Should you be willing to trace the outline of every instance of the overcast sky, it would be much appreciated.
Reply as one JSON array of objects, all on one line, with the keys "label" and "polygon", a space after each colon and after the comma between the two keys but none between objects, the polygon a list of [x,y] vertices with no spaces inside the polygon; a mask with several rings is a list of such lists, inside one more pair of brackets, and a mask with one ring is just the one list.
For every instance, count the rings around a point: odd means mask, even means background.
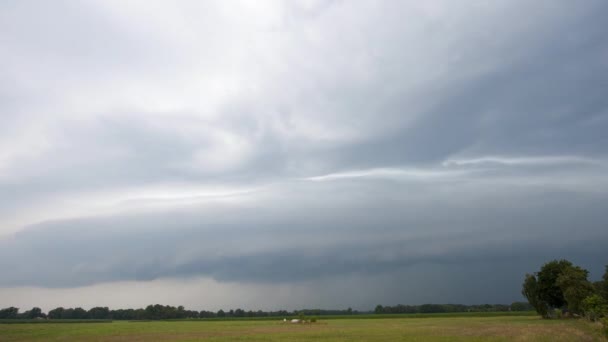
[{"label": "overcast sky", "polygon": [[465,303],[508,303],[522,299],[520,291],[524,275],[553,258],[566,258],[590,270],[592,279],[599,278],[608,259],[608,3],[604,0],[556,1],[103,1],[1,1],[0,13],[0,307],[109,306],[113,308],[138,307],[153,303],[183,305],[192,309],[372,308],[377,304]]}]

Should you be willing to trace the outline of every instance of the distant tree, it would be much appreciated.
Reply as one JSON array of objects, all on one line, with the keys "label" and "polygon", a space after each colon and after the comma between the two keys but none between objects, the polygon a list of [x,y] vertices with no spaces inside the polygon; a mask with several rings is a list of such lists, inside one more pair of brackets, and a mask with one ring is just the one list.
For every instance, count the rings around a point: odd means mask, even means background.
[{"label": "distant tree", "polygon": [[72,308],[65,308],[61,313],[61,319],[72,319],[74,315],[74,309]]},{"label": "distant tree", "polygon": [[231,309],[232,315],[232,316],[237,317],[245,317],[245,311],[242,309],[238,308],[233,312]]},{"label": "distant tree", "polygon": [[422,313],[436,313],[445,312],[445,308],[441,305],[435,304],[424,304],[419,306],[419,312]]},{"label": "distant tree", "polygon": [[199,312],[194,310],[184,310],[185,318],[198,318],[199,316]]},{"label": "distant tree", "polygon": [[153,305],[148,305],[145,309],[145,318],[148,319],[154,320],[156,319],[160,319],[162,314],[162,309],[161,305],[157,304]]},{"label": "distant tree", "polygon": [[110,313],[110,311],[108,307],[95,307],[90,309],[87,313],[87,317],[91,319],[109,319],[111,318]]},{"label": "distant tree", "polygon": [[142,312],[142,316],[146,319],[156,320],[161,319],[176,319],[191,318],[195,318],[199,317],[199,313],[196,311],[187,310],[182,306],[177,307],[166,305],[154,304],[156,305],[148,305]]},{"label": "distant tree", "polygon": [[353,314],[353,310],[350,306],[346,311],[348,315],[352,315]]},{"label": "distant tree", "polygon": [[112,319],[121,320],[132,320],[143,319],[143,314],[140,312],[143,312],[143,309],[136,309],[138,310],[130,309],[119,309],[117,310],[111,310],[110,312],[110,316]]},{"label": "distant tree", "polygon": [[379,314],[383,313],[384,311],[384,309],[382,305],[377,305],[374,311],[374,313]]},{"label": "distant tree", "polygon": [[35,307],[23,313],[23,318],[30,319],[41,318],[46,316],[44,315],[39,307]]},{"label": "distant tree", "polygon": [[510,306],[510,310],[513,311],[528,311],[533,309],[531,305],[529,303],[523,302],[513,302]]},{"label": "distant tree", "polygon": [[53,319],[62,319],[63,317],[64,312],[64,308],[62,307],[58,307],[48,312],[48,318]]},{"label": "distant tree", "polygon": [[175,313],[176,317],[174,318],[178,318],[180,319],[185,318],[189,315],[188,314],[183,306],[179,305],[181,306],[178,306]]},{"label": "distant tree", "polygon": [[14,319],[18,318],[19,313],[19,309],[15,307],[9,307],[0,310],[0,319]]},{"label": "distant tree", "polygon": [[200,310],[199,317],[202,318],[209,318],[216,317],[216,313],[209,311],[202,310],[201,312]]},{"label": "distant tree", "polygon": [[217,312],[217,317],[224,317],[226,316],[225,312],[221,309]]},{"label": "distant tree", "polygon": [[72,312],[72,319],[86,319],[87,317],[87,311],[80,307],[76,307],[78,308],[74,308]]}]

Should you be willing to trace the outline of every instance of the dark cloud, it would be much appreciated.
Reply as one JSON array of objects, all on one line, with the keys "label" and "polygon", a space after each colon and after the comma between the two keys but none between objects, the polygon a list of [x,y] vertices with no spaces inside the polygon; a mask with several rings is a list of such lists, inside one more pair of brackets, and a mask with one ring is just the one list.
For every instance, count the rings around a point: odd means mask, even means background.
[{"label": "dark cloud", "polygon": [[[443,282],[463,282],[465,277],[484,276],[481,286],[495,288],[496,298],[512,300],[519,298],[519,284],[524,273],[534,271],[542,262],[554,258],[568,258],[589,268],[596,279],[600,275],[608,255],[603,247],[608,239],[604,228],[606,195],[584,195],[571,192],[549,191],[537,187],[507,191],[508,186],[493,185],[496,194],[453,201],[474,187],[453,184],[447,193],[437,192],[425,200],[390,200],[390,196],[416,188],[408,183],[392,182],[393,190],[367,194],[355,202],[325,192],[325,186],[310,194],[302,191],[296,200],[292,191],[288,194],[294,202],[279,210],[272,207],[215,209],[211,212],[186,210],[51,222],[26,229],[1,242],[0,266],[7,271],[1,286],[75,287],[115,281],[149,281],[167,278],[185,278],[208,277],[223,283],[296,284],[350,276],[371,277],[402,277],[422,268],[425,276],[436,277],[438,270],[460,270],[442,273]],[[349,193],[364,190],[358,182],[334,187],[333,190],[350,188]],[[324,197],[323,205],[302,201],[308,195]],[[475,303],[480,297],[473,292],[458,298]],[[415,293],[393,288],[394,298]],[[491,264],[507,266],[509,280],[500,267],[490,268]],[[364,181],[378,188],[384,187],[377,181]],[[357,203],[376,203],[362,209]],[[351,210],[358,207],[361,212],[357,214]],[[528,202],[520,203],[521,198],[527,198]]]}]

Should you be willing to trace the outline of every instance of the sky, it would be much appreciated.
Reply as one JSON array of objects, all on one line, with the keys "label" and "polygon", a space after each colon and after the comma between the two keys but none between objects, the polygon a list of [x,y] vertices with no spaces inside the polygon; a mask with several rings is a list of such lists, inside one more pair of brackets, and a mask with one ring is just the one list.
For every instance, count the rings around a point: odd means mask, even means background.
[{"label": "sky", "polygon": [[154,303],[185,306],[195,310],[334,308],[372,309],[377,305],[440,303],[509,303],[520,300],[523,278],[549,260],[565,258],[589,270],[591,279],[599,279],[608,260],[608,32],[606,1],[407,1],[11,1],[0,4],[0,307],[40,308],[108,306],[112,308],[142,307]]}]

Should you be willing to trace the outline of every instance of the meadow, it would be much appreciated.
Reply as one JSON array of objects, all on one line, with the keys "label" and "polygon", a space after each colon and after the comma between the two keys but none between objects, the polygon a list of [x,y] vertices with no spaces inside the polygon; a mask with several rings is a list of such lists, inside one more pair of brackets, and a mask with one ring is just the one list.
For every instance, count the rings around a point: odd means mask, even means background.
[{"label": "meadow", "polygon": [[279,319],[267,320],[212,320],[158,321],[117,321],[106,323],[73,322],[58,324],[35,324],[22,322],[21,324],[0,324],[0,341],[195,341],[199,340],[216,341],[309,341],[350,341],[354,340],[377,341],[407,340],[418,341],[598,341],[607,340],[602,336],[599,326],[582,319],[558,320],[544,320],[534,315],[492,315],[437,315],[384,318],[352,318],[334,317],[330,319],[321,318],[317,323],[307,324],[297,324],[285,323]]}]

